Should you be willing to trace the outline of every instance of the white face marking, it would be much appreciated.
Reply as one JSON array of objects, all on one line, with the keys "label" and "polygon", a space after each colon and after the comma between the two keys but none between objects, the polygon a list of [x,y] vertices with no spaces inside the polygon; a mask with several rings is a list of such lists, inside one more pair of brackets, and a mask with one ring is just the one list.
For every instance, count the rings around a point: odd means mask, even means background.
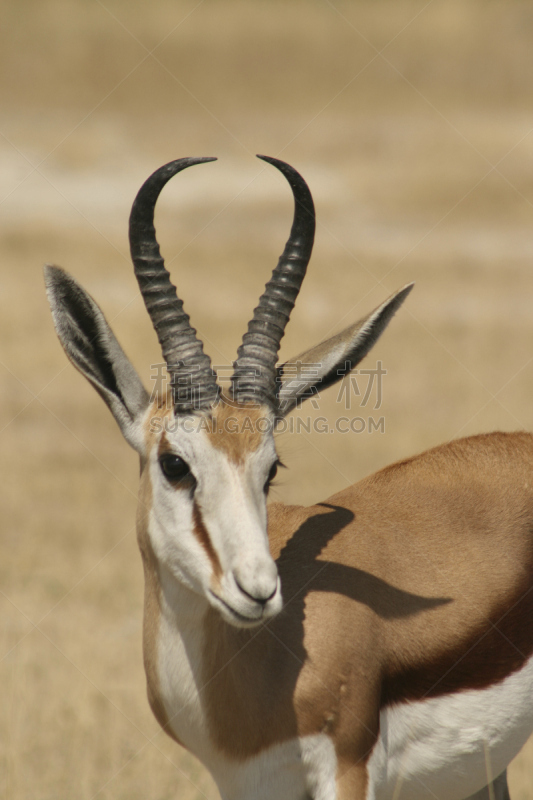
[{"label": "white face marking", "polygon": [[[216,448],[197,418],[183,417],[164,432],[169,451],[185,461],[195,479],[195,486],[182,488],[169,481],[161,471],[157,441],[149,454],[149,467],[152,486],[152,506],[149,517],[149,534],[156,559],[180,582],[209,601],[230,624],[243,627],[254,626],[281,611],[282,601],[277,568],[270,554],[267,533],[266,497],[264,489],[271,467],[277,458],[272,433],[265,433],[256,448],[245,453],[240,461],[233,460],[223,448]],[[200,520],[208,537],[209,547],[203,545],[196,529]]]},{"label": "white face marking", "polygon": [[484,690],[472,690],[412,703],[401,704],[385,709],[380,716],[380,735],[368,764],[369,786],[368,800],[435,800],[454,800],[470,796],[502,773],[533,731],[533,658],[524,667],[500,683]]}]

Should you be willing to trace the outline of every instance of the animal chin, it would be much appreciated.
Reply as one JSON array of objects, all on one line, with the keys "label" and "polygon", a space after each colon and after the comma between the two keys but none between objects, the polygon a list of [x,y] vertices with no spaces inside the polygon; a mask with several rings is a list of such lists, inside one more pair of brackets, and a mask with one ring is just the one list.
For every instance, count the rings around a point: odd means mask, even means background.
[{"label": "animal chin", "polygon": [[225,620],[238,627],[254,627],[262,623],[269,615],[264,615],[264,609],[258,605],[258,615],[246,615],[236,609],[217,594],[209,589],[210,598],[214,607],[220,612]]}]

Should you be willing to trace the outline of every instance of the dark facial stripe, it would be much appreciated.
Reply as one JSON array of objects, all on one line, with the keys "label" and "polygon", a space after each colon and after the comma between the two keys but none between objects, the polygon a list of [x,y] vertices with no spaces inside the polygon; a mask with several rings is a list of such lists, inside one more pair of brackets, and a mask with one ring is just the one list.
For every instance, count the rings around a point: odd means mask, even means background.
[{"label": "dark facial stripe", "polygon": [[222,576],[222,570],[218,556],[213,546],[207,530],[203,522],[200,510],[194,501],[193,508],[193,530],[195,535],[202,546],[205,550],[208,556],[212,566],[214,575],[217,580]]}]

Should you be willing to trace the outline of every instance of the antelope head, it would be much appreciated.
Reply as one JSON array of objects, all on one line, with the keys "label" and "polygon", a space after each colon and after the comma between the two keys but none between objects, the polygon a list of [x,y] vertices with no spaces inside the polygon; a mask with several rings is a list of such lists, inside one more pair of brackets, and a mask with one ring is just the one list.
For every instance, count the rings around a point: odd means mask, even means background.
[{"label": "antelope head", "polygon": [[[301,176],[289,165],[277,159],[259,156],[282,172],[290,184],[296,205],[290,236],[242,339],[227,396],[222,395],[215,374],[165,268],[155,236],[154,209],[161,190],[172,176],[192,165],[214,160],[209,158],[181,158],[162,167],[147,180],[136,197],[130,217],[130,245],[136,278],[160,343],[170,379],[170,404],[153,403],[94,300],[74,279],[58,267],[46,266],[46,285],[58,336],[70,360],[90,381],[108,405],[126,440],[140,454],[142,470],[138,529],[145,566],[150,561],[168,598],[187,590],[202,604],[210,603],[231,626],[252,627],[276,615],[282,608],[282,589],[267,537],[267,496],[279,463],[274,438],[274,424],[314,391],[336,383],[367,354],[413,286],[405,286],[364,319],[280,367],[276,365],[280,343],[309,262],[314,239],[315,217],[311,193]],[[301,366],[313,364],[312,377]]]}]

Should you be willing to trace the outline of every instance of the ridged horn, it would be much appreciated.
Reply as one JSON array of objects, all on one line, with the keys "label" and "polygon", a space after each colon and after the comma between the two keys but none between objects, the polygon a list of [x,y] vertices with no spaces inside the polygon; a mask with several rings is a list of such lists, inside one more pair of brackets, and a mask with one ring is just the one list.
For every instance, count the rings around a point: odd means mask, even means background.
[{"label": "ridged horn", "polygon": [[277,409],[276,363],[281,340],[304,278],[313,247],[315,228],[315,212],[311,193],[306,183],[295,169],[281,160],[259,155],[259,158],[271,164],[281,172],[290,184],[295,202],[294,218],[289,238],[256,309],[238,351],[232,379],[232,395],[237,402],[253,402],[270,406],[273,410]]},{"label": "ridged horn", "polygon": [[129,237],[131,254],[135,272],[144,301],[159,340],[170,377],[175,413],[186,413],[196,409],[207,409],[217,400],[219,390],[209,357],[203,351],[203,346],[190,322],[164,264],[156,237],[154,225],[154,209],[161,191],[168,181],[179,172],[193,165],[216,160],[210,157],[198,158],[184,158],[172,161],[158,169],[148,178],[139,191],[133,204],[129,224]]}]

